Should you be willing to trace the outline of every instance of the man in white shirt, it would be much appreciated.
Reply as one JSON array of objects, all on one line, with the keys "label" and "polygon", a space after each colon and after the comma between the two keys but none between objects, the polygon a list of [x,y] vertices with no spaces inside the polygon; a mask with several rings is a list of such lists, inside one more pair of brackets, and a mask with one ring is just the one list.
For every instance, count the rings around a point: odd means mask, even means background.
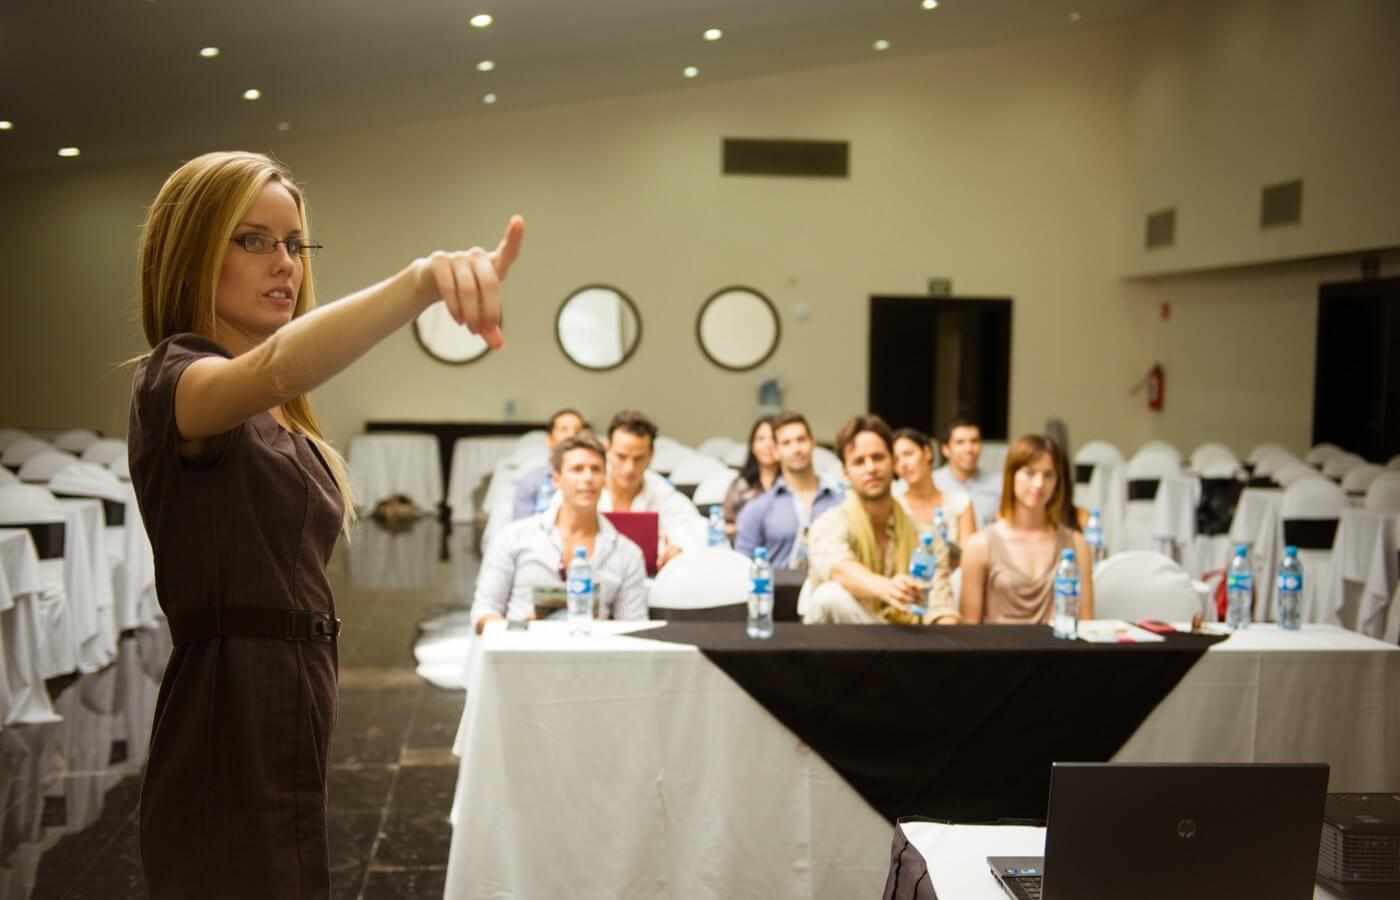
[{"label": "man in white shirt", "polygon": [[536,618],[535,595],[542,590],[558,594],[564,587],[568,562],[573,559],[576,548],[584,548],[591,562],[597,616],[603,619],[646,620],[648,611],[645,565],[640,548],[620,534],[598,511],[604,489],[607,451],[591,432],[583,432],[558,443],[551,451],[550,463],[558,491],[551,510],[511,523],[489,547],[478,577],[470,618],[479,634],[491,620]]},{"label": "man in white shirt", "polygon": [[615,415],[609,424],[607,436],[607,482],[599,501],[599,511],[653,511],[658,513],[659,527],[658,567],[663,566],[682,551],[703,549],[707,542],[707,523],[690,500],[661,476],[648,470],[653,455],[657,428],[644,414],[633,410],[625,410]]},{"label": "man in white shirt", "polygon": [[941,449],[947,464],[935,470],[933,477],[935,487],[942,493],[954,495],[962,494],[970,497],[979,530],[996,521],[1002,492],[1003,473],[980,470],[979,464],[982,445],[980,427],[967,419],[958,416],[948,423],[946,430],[947,438]]}]

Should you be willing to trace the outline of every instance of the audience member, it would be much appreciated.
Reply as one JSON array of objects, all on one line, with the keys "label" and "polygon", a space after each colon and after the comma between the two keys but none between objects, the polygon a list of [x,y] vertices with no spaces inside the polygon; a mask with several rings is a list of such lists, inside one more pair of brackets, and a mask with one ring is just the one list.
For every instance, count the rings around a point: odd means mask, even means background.
[{"label": "audience member", "polygon": [[1080,618],[1092,620],[1094,612],[1092,556],[1083,536],[1061,523],[1061,494],[1073,487],[1057,476],[1054,444],[1035,434],[1019,438],[1008,448],[998,520],[972,536],[965,545],[962,559],[963,579],[960,608],[964,623],[1016,624],[1048,624],[1052,621],[1054,572],[1063,549],[1074,550],[1081,576]]},{"label": "audience member", "polygon": [[916,429],[904,428],[895,432],[894,449],[894,466],[896,475],[904,481],[907,490],[897,498],[921,531],[934,531],[935,510],[942,508],[950,539],[960,545],[977,529],[977,523],[968,494],[940,491],[933,483],[934,444],[931,438]]},{"label": "audience member", "polygon": [[[851,490],[844,501],[818,518],[811,528],[811,572],[801,605],[805,623],[957,623],[949,578],[949,546],[934,536],[935,574],[927,599],[921,585],[908,574],[910,559],[919,539],[915,524],[889,493],[893,479],[892,436],[889,426],[877,416],[857,416],[845,424],[837,435],[837,446]],[[922,616],[912,609],[916,604],[925,606]]]},{"label": "audience member", "polygon": [[982,444],[980,426],[966,418],[956,417],[945,428],[946,439],[941,450],[947,463],[934,472],[934,485],[942,494],[967,494],[973,506],[976,526],[981,529],[996,519],[1001,496],[1001,473],[982,471],[979,466]]},{"label": "audience member", "polygon": [[[517,520],[548,510],[555,490],[551,466],[547,462],[522,474],[516,481],[513,504],[513,519]],[[567,408],[556,412],[549,418],[547,440],[547,447],[551,450],[562,441],[589,427],[581,414],[576,410]]]},{"label": "audience member", "polygon": [[772,417],[765,416],[758,419],[752,426],[748,444],[748,455],[738,477],[731,483],[723,502],[723,512],[726,530],[730,537],[734,535],[739,514],[746,504],[772,487],[779,474],[779,467],[776,452]]},{"label": "audience member", "polygon": [[503,619],[530,619],[536,616],[536,594],[542,592],[558,595],[564,590],[567,566],[579,546],[586,550],[591,562],[595,596],[595,614],[602,619],[646,619],[648,615],[646,576],[642,552],[633,542],[623,537],[599,512],[607,465],[605,448],[592,433],[586,431],[559,441],[550,452],[550,467],[558,492],[551,510],[512,523],[489,548],[478,575],[471,617],[478,634],[491,621]]},{"label": "audience member", "polygon": [[842,501],[841,485],[820,480],[813,467],[812,460],[814,444],[808,422],[800,413],[788,412],[777,416],[772,423],[781,474],[768,490],[748,504],[740,514],[735,547],[738,552],[750,557],[757,546],[767,547],[770,562],[776,568],[800,568],[808,562],[809,526],[814,520]]}]

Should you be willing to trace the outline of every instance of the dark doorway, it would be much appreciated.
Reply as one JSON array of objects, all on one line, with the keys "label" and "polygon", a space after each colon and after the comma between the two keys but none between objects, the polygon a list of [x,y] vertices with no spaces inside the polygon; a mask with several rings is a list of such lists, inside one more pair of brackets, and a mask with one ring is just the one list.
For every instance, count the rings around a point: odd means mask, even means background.
[{"label": "dark doorway", "polygon": [[1316,370],[1313,415],[1313,445],[1327,441],[1382,465],[1400,451],[1400,326],[1400,277],[1321,285],[1319,293]]},{"label": "dark doorway", "polygon": [[979,423],[985,440],[1006,440],[1008,425],[1012,300],[1003,298],[875,297],[871,298],[868,409],[884,418],[893,427],[914,427],[933,435],[952,416],[963,413]]}]

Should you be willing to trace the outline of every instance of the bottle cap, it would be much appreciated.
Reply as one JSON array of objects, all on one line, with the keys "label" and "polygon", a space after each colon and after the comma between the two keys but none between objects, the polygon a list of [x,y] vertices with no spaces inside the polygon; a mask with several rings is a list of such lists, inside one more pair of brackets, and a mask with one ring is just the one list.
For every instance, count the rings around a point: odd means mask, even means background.
[{"label": "bottle cap", "polygon": [[923,532],[920,536],[921,545],[931,545],[933,542],[933,534],[930,532]]},{"label": "bottle cap", "polygon": [[1061,554],[1061,559],[1066,560],[1073,561],[1075,557],[1075,552],[1071,549],[1064,549]]},{"label": "bottle cap", "polygon": [[574,553],[574,559],[587,559],[587,552],[585,547],[576,547]]},{"label": "bottle cap", "polygon": [[1248,544],[1237,544],[1234,550],[1234,554],[1236,557],[1247,556],[1248,552]]},{"label": "bottle cap", "polygon": [[768,558],[768,551],[766,547],[762,546],[754,547],[754,558],[765,560]]},{"label": "bottle cap", "polygon": [[1289,545],[1285,547],[1285,555],[1289,557],[1296,557],[1298,552],[1298,548],[1293,545]]},{"label": "bottle cap", "polygon": [[1093,507],[1091,510],[1091,514],[1096,516],[1101,514],[1101,510],[1097,507]]}]

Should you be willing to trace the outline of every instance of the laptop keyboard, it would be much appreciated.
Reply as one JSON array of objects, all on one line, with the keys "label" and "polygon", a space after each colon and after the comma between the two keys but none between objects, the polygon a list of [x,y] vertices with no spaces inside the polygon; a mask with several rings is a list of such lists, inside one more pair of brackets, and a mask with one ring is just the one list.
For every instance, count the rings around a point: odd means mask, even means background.
[{"label": "laptop keyboard", "polygon": [[1018,895],[1021,900],[1041,900],[1041,888],[1042,880],[1040,876],[1027,877],[1007,878],[1007,880],[1015,883]]}]

